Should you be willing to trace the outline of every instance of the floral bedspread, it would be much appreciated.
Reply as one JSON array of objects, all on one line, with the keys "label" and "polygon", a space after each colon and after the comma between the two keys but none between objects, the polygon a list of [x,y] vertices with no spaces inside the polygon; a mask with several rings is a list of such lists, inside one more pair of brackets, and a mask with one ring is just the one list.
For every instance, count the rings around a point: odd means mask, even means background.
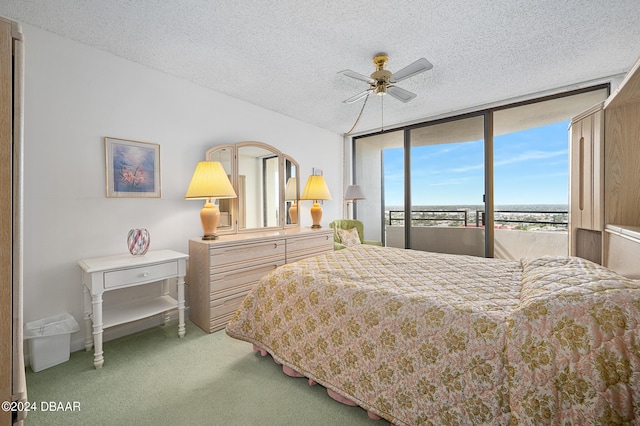
[{"label": "floral bedspread", "polygon": [[264,347],[277,360],[396,425],[533,424],[612,424],[637,421],[640,417],[640,342],[634,339],[639,335],[640,285],[589,262],[573,258],[545,258],[510,261],[361,245],[285,265],[264,276],[247,297],[226,328],[227,335]]},{"label": "floral bedspread", "polygon": [[511,375],[510,402],[514,424],[611,425],[640,425],[640,281],[626,279],[603,267],[579,258],[559,258],[522,259],[523,273],[521,304],[511,315],[506,354]]}]

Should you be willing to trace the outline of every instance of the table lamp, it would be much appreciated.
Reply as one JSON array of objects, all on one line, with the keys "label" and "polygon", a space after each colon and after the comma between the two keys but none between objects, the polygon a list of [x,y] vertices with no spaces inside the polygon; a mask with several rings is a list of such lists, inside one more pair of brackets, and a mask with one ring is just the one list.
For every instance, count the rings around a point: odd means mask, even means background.
[{"label": "table lamp", "polygon": [[198,163],[184,199],[205,199],[206,201],[204,206],[200,213],[201,222],[204,233],[202,240],[213,240],[218,239],[216,231],[220,216],[220,211],[211,200],[216,199],[236,198],[237,196],[221,163],[219,162],[203,161]]},{"label": "table lamp", "polygon": [[297,181],[296,177],[292,177],[287,180],[285,191],[285,201],[291,201],[291,205],[288,211],[291,223],[293,224],[297,223],[297,187]]},{"label": "table lamp", "polygon": [[347,206],[347,216],[349,216],[349,204],[355,204],[355,200],[361,200],[365,199],[365,197],[360,186],[361,185],[349,185],[345,193],[344,198],[346,202]]},{"label": "table lamp", "polygon": [[314,202],[313,206],[311,209],[312,222],[313,222],[312,228],[321,228],[322,209],[317,200],[331,200],[331,196],[323,175],[310,175],[307,181],[304,189],[300,198],[300,200],[313,200]]}]

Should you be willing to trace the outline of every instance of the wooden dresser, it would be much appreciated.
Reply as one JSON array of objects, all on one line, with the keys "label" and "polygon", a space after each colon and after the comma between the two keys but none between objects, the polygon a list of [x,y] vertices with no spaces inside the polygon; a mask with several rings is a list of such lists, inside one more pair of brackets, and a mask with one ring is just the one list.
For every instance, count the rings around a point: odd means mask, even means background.
[{"label": "wooden dresser", "polygon": [[207,241],[196,238],[189,240],[189,267],[187,282],[187,290],[190,302],[190,320],[207,332],[211,333],[224,328],[249,291],[263,275],[279,266],[333,250],[333,230],[329,228],[314,229],[308,228],[293,228],[267,232],[245,233],[220,236],[219,240]]}]

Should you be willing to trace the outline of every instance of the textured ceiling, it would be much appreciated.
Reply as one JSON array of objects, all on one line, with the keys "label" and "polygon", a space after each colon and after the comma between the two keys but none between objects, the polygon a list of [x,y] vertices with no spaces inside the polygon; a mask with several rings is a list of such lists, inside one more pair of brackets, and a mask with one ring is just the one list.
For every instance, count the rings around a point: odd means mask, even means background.
[{"label": "textured ceiling", "polygon": [[245,0],[241,2],[201,0],[0,0],[0,15],[41,28],[243,100],[338,133],[345,133],[353,124],[364,101],[346,105],[342,101],[367,88],[366,83],[337,74],[346,68],[367,75],[374,71],[372,56],[385,51],[390,57],[387,69],[393,72],[424,56],[435,66],[432,70],[404,81],[398,85],[419,95],[407,104],[385,95],[383,114],[380,97],[371,96],[356,132],[379,129],[382,115],[387,127],[552,90],[571,88],[578,84],[626,72],[640,56],[640,0],[461,0],[349,1]]}]

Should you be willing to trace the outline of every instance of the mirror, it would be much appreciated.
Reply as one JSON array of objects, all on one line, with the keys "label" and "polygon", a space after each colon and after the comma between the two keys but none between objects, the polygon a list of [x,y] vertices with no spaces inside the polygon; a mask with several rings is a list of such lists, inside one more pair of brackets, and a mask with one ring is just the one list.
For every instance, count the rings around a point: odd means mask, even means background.
[{"label": "mirror", "polygon": [[280,172],[279,168],[280,158],[279,153],[273,151],[265,146],[253,144],[243,145],[238,144],[237,148],[238,184],[244,194],[244,206],[239,210],[238,221],[239,230],[265,227],[266,228],[279,226],[279,207],[280,191],[279,180]]},{"label": "mirror", "polygon": [[236,199],[216,200],[221,213],[218,229],[220,233],[227,233],[293,226],[297,226],[297,201],[299,197],[299,167],[297,162],[292,158],[283,154],[272,146],[259,142],[241,142],[231,145],[219,145],[208,150],[205,157],[206,161],[220,161],[227,172],[238,196]]},{"label": "mirror", "polygon": [[285,189],[285,208],[287,212],[286,217],[286,224],[290,225],[298,223],[297,217],[297,202],[299,198],[299,193],[298,164],[291,158],[285,155],[284,185]]},{"label": "mirror", "polygon": [[[206,161],[217,161],[221,163],[239,197],[237,186],[234,183],[232,176],[233,176],[233,145],[225,145],[207,152]],[[214,201],[220,211],[220,218],[217,230],[227,230],[232,228],[232,205],[233,199],[222,199]]]}]

